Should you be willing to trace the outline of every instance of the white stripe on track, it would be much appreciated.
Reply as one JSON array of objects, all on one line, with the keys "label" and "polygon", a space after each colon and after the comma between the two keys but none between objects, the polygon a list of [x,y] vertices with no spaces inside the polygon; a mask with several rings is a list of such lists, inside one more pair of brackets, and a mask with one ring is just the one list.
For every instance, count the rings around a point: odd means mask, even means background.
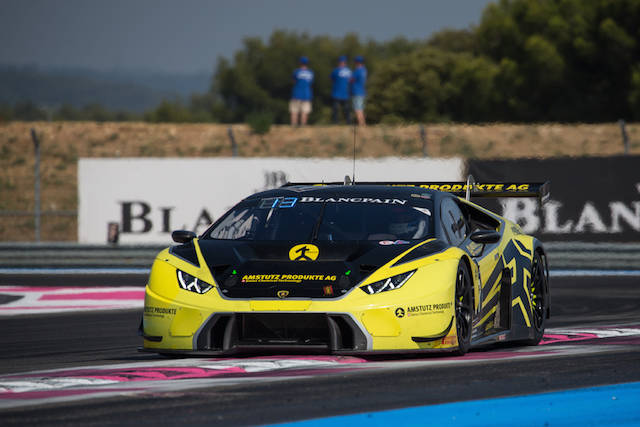
[{"label": "white stripe on track", "polygon": [[6,286],[0,286],[0,294],[7,296],[16,296],[21,298],[0,305],[0,316],[9,316],[27,314],[55,313],[91,310],[112,310],[142,308],[144,300],[144,287],[68,287],[64,286],[52,287]]}]

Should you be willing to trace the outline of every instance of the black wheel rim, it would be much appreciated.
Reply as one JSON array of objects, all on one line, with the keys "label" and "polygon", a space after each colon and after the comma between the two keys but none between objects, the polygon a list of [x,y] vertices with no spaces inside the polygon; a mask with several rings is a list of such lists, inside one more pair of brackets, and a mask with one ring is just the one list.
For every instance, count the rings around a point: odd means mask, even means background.
[{"label": "black wheel rim", "polygon": [[456,288],[456,296],[455,300],[456,306],[456,324],[458,339],[459,343],[465,343],[469,341],[471,330],[472,307],[471,306],[471,289],[469,276],[465,268],[460,268],[457,273]]},{"label": "black wheel rim", "polygon": [[532,277],[530,293],[531,299],[533,322],[534,327],[539,331],[542,327],[544,316],[544,273],[543,266],[538,255],[534,259],[532,267]]}]

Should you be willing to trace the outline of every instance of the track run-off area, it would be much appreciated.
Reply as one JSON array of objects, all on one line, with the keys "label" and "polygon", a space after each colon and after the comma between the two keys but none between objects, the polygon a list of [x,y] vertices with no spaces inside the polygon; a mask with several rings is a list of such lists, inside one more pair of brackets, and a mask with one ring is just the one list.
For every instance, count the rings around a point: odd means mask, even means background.
[{"label": "track run-off area", "polygon": [[413,354],[402,356],[308,356],[298,355],[171,359],[137,350],[142,343],[136,332],[140,321],[146,276],[141,273],[70,271],[65,274],[25,274],[7,271],[0,273],[0,425],[129,425],[145,423],[160,425],[251,425],[296,422],[302,425],[579,425],[639,425],[640,417],[640,272],[551,272],[551,315],[543,342],[536,347],[496,346],[473,350],[463,357]]}]

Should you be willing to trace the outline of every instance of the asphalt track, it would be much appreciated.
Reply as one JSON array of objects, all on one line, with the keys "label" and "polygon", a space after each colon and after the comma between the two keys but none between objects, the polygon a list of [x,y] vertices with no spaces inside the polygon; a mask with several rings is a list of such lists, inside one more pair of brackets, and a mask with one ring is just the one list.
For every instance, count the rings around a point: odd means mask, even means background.
[{"label": "asphalt track", "polygon": [[[225,374],[217,377],[181,379],[177,376],[143,392],[121,387],[107,396],[96,395],[78,400],[41,400],[28,405],[0,407],[0,425],[222,425],[255,425],[436,404],[549,392],[640,381],[640,277],[555,277],[552,282],[552,317],[546,327],[552,332],[546,344],[535,347],[497,346],[472,352],[463,358],[434,356],[380,357],[344,361],[298,360],[294,368],[272,358],[267,363],[280,363],[275,370],[252,371],[246,367],[266,363],[261,359],[211,361],[206,369],[199,365],[201,375],[209,375],[213,368]],[[49,387],[59,371],[113,367],[111,374],[135,365],[137,375],[147,366],[198,364],[198,360],[177,361],[135,351],[141,342],[136,333],[141,310],[118,310],[0,317],[0,387],[4,378],[21,378],[20,374],[36,371],[48,371],[37,378]],[[134,286],[144,284],[144,276],[5,276],[0,277],[0,285],[63,286]],[[537,419],[523,407],[521,426]],[[436,418],[423,420],[422,425],[439,425]],[[130,384],[142,384],[136,376]]]}]

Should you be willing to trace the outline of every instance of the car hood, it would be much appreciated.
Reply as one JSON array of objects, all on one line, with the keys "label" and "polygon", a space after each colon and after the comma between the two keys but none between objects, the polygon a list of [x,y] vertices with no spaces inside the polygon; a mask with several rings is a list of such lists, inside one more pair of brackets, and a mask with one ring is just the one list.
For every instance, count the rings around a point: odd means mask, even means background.
[{"label": "car hood", "polygon": [[[392,241],[378,241],[344,242],[326,241],[313,243],[314,248],[308,244],[297,242],[259,242],[212,240],[200,240],[199,245],[204,259],[224,297],[231,298],[275,298],[279,297],[334,298],[342,296],[376,270],[420,242]],[[302,244],[307,246],[301,249]]]}]

